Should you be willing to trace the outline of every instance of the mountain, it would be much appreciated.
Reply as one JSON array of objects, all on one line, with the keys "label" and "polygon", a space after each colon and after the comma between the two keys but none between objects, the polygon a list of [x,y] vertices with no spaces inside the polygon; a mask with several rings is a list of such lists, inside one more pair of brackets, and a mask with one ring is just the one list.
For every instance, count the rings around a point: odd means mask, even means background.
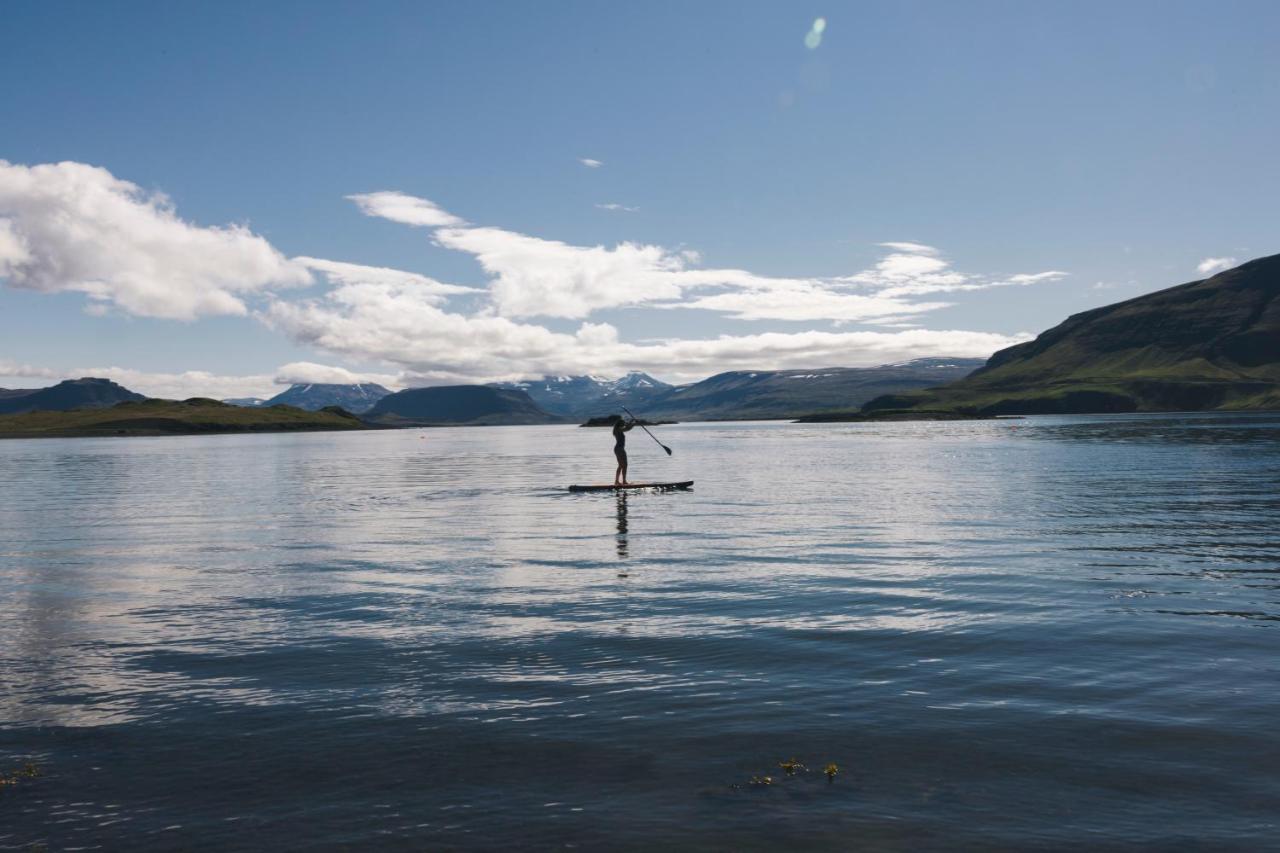
[{"label": "mountain", "polygon": [[965,411],[980,414],[1021,414],[1236,409],[1280,409],[1280,254],[1255,260],[1213,276],[1078,314],[1030,341],[996,352],[981,370],[958,382],[921,393],[881,397],[868,403],[866,412],[896,409]]},{"label": "mountain", "polygon": [[112,407],[84,408],[72,411],[39,411],[0,416],[0,438],[13,437],[128,436],[248,432],[264,432],[365,429],[370,427],[355,416],[338,408],[310,412],[287,406],[253,409],[235,406],[206,398],[194,398],[183,401],[149,399],[122,402]]},{"label": "mountain", "polygon": [[643,407],[653,398],[672,389],[671,385],[639,371],[633,371],[620,378],[612,380],[594,376],[545,376],[538,380],[500,383],[491,383],[490,387],[526,392],[540,408],[550,413],[576,418],[607,414],[620,406]]},{"label": "mountain", "polygon": [[382,397],[363,417],[370,422],[386,425],[495,425],[556,423],[565,420],[541,409],[525,391],[474,385],[460,385],[408,389]]},{"label": "mountain", "polygon": [[695,384],[671,389],[651,400],[640,414],[650,418],[685,419],[738,419],[795,417],[822,412],[855,409],[868,400],[887,393],[900,393],[929,387],[961,378],[982,365],[982,359],[960,358],[922,358],[906,362],[875,367],[768,371],[737,371],[718,374]]},{"label": "mountain", "polygon": [[101,378],[83,378],[74,380],[66,380],[48,388],[25,390],[21,389],[5,390],[0,395],[0,414],[12,414],[36,411],[66,411],[82,408],[98,408],[109,407],[121,402],[146,400],[145,396],[131,391],[110,380]]},{"label": "mountain", "polygon": [[259,405],[268,406],[281,404],[294,406],[310,411],[317,411],[330,406],[338,406],[352,413],[360,414],[370,409],[381,399],[391,393],[388,389],[373,383],[351,384],[315,384],[295,384],[285,391],[267,400]]}]

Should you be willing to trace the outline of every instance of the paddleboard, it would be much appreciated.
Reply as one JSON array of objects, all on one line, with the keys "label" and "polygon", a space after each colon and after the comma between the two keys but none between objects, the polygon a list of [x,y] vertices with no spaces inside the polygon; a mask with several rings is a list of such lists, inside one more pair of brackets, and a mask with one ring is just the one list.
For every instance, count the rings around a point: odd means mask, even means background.
[{"label": "paddleboard", "polygon": [[604,484],[598,485],[570,485],[567,490],[574,492],[617,491],[622,490],[653,489],[666,490],[687,489],[693,486],[694,481],[682,481],[678,482],[664,482],[632,483],[625,485]]}]

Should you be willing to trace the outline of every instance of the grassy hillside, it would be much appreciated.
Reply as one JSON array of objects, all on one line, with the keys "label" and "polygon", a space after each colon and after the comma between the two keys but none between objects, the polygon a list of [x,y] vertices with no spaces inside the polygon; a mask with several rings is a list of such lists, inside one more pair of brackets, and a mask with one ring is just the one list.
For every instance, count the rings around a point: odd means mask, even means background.
[{"label": "grassy hillside", "polygon": [[354,416],[339,409],[310,412],[288,406],[275,406],[267,408],[243,408],[204,398],[193,398],[185,401],[151,400],[121,403],[110,408],[82,409],[70,411],[41,411],[0,417],[0,437],[130,436],[240,432],[260,432],[361,429],[368,427]]},{"label": "grassy hillside", "polygon": [[1079,314],[1030,341],[995,353],[984,367],[963,380],[926,391],[880,397],[867,404],[865,410],[946,410],[990,414],[1066,413],[1276,408],[1280,401],[1280,257],[1262,258],[1212,277]]}]

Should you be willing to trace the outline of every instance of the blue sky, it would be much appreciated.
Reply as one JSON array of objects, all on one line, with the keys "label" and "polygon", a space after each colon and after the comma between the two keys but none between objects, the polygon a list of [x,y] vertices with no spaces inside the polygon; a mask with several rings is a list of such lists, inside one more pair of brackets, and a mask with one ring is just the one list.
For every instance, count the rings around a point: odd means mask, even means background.
[{"label": "blue sky", "polygon": [[[1196,278],[1206,271],[1277,251],[1275,199],[1280,196],[1280,5],[1268,2],[528,3],[6,3],[0,37],[0,79],[7,81],[0,133],[0,386],[35,385],[92,369],[150,393],[267,394],[277,382],[372,377],[397,385],[484,380],[544,372],[620,373],[632,368],[683,381],[726,369],[872,364],[918,355],[984,355],[1079,311]],[[820,44],[805,38],[823,18]]]}]

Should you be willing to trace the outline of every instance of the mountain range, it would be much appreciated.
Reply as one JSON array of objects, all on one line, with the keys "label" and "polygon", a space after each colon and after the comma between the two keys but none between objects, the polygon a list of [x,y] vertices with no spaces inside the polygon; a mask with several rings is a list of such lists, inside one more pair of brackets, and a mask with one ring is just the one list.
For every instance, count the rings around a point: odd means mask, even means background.
[{"label": "mountain range", "polygon": [[387,426],[501,425],[555,423],[565,421],[563,417],[550,414],[538,406],[525,391],[478,385],[461,385],[413,388],[389,394],[378,401],[363,417],[367,422]]},{"label": "mountain range", "polygon": [[671,385],[639,371],[633,371],[620,378],[612,380],[595,376],[545,376],[538,380],[498,383],[491,383],[490,387],[524,392],[541,408],[548,413],[575,418],[611,413],[619,404],[639,407],[673,389]]},{"label": "mountain range", "polygon": [[960,411],[983,415],[1237,409],[1280,409],[1280,254],[1251,261],[1206,279],[1194,281],[1072,316],[1033,340],[996,352],[980,370],[957,382],[923,392],[888,395],[869,402],[863,411]]},{"label": "mountain range", "polygon": [[856,407],[878,396],[922,389],[959,379],[983,365],[983,359],[961,358],[922,358],[900,363],[874,367],[768,371],[738,371],[719,374],[694,384],[672,389],[648,402],[643,411],[644,417],[693,420],[786,418]]},{"label": "mountain range", "polygon": [[362,414],[371,408],[381,399],[392,392],[377,383],[340,384],[312,383],[308,384],[295,384],[270,399],[252,398],[227,399],[222,402],[245,407],[269,407],[275,405],[289,405],[309,411],[319,411],[330,406],[338,406],[354,414]]},{"label": "mountain range", "polygon": [[613,381],[592,376],[549,376],[533,381],[496,384],[492,387],[523,391],[547,413],[583,420],[619,413],[624,406],[647,418],[698,420],[717,419],[784,418],[832,410],[848,410],[885,393],[900,393],[926,388],[959,379],[983,365],[983,359],[959,358],[923,358],[901,363],[867,368],[829,368],[798,370],[725,372],[688,385],[674,386],[637,371]]}]

